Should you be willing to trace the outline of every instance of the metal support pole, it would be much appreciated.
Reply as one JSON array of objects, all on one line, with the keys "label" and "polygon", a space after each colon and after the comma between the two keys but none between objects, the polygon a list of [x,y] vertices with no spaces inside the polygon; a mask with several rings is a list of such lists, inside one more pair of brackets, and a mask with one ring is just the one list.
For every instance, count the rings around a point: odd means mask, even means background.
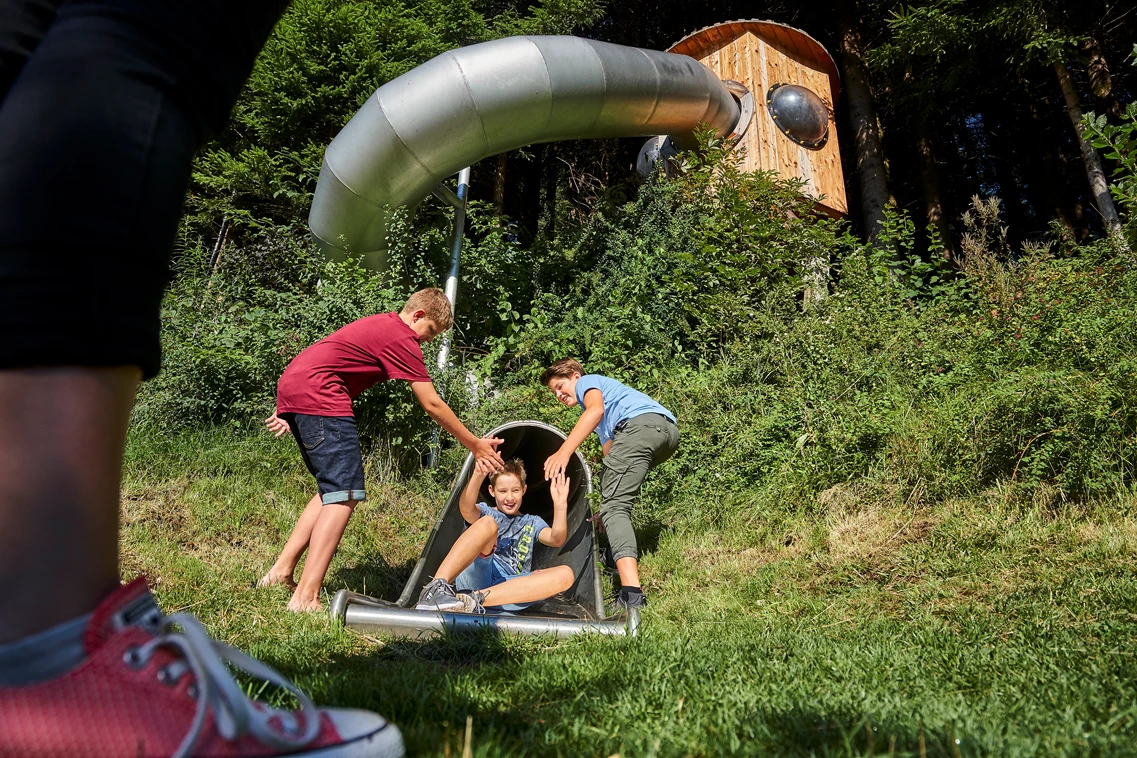
[{"label": "metal support pole", "polygon": [[[462,242],[465,222],[468,187],[471,175],[471,167],[465,167],[458,173],[458,184],[456,196],[457,202],[453,203],[455,210],[451,241],[451,261],[444,287],[444,291],[451,305],[452,315],[456,312],[456,302]],[[440,383],[442,383],[448,370],[452,329],[443,334],[437,362]],[[440,447],[440,429],[436,426],[433,434],[428,463],[429,468],[435,468],[438,462]]]}]

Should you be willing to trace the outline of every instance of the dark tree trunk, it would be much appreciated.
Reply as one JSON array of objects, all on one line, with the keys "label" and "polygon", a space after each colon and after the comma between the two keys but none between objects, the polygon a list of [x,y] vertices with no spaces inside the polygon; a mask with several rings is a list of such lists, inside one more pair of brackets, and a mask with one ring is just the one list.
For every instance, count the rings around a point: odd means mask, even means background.
[{"label": "dark tree trunk", "polygon": [[550,237],[555,234],[556,226],[556,213],[558,172],[557,168],[556,147],[555,143],[549,143],[544,150],[544,160],[542,184],[543,188],[543,201],[542,216],[544,223],[544,233]]},{"label": "dark tree trunk", "polygon": [[1099,115],[1104,114],[1112,118],[1120,117],[1122,111],[1120,103],[1114,94],[1112,80],[1107,62],[1098,40],[1091,36],[1081,44],[1080,51],[1086,60],[1086,70],[1094,100],[1094,109]]},{"label": "dark tree trunk", "polygon": [[871,240],[877,235],[884,217],[884,209],[889,201],[889,186],[877,112],[867,72],[862,59],[863,49],[859,27],[854,12],[853,0],[839,0],[835,3],[839,40],[839,53],[844,75],[845,93],[854,140],[856,173],[858,178],[865,237]]},{"label": "dark tree trunk", "polygon": [[1073,226],[1063,198],[1063,186],[1057,179],[1064,173],[1064,166],[1052,146],[1046,139],[1047,127],[1041,111],[1038,106],[1039,100],[1032,91],[1030,84],[1025,77],[1019,77],[1019,84],[1024,94],[1029,121],[1023,132],[1023,137],[1028,148],[1026,153],[1034,158],[1024,162],[1031,184],[1035,187],[1037,200],[1049,217],[1057,219],[1066,229],[1073,231]]},{"label": "dark tree trunk", "polygon": [[505,177],[507,161],[507,153],[502,153],[497,156],[496,168],[494,180],[493,201],[493,215],[498,218],[502,216],[504,211],[505,191]]},{"label": "dark tree trunk", "polygon": [[926,123],[922,120],[917,124],[916,149],[919,159],[920,181],[925,203],[927,221],[929,225],[936,229],[943,247],[943,256],[950,261],[955,258],[954,240],[946,209],[939,169]]},{"label": "dark tree trunk", "polygon": [[510,174],[513,191],[509,193],[507,206],[509,215],[517,220],[523,244],[529,245],[538,234],[541,211],[541,193],[544,151],[540,149],[532,149],[530,159],[516,159],[511,168]]},{"label": "dark tree trunk", "polygon": [[1076,89],[1066,66],[1059,60],[1052,65],[1066,101],[1067,110],[1077,135],[1093,197],[1107,232],[1112,237],[1122,246],[1126,247],[1118,213],[1111,197],[1100,158],[1088,140],[1084,138],[1082,120],[1083,116]]}]

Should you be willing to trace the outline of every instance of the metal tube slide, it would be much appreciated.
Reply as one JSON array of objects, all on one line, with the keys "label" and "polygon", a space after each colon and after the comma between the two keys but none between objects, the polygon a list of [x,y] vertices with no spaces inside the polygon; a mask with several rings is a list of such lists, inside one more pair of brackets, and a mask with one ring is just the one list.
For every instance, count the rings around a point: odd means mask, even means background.
[{"label": "metal tube slide", "polygon": [[501,634],[546,635],[562,638],[585,634],[612,635],[616,636],[635,635],[635,627],[625,620],[589,620],[543,617],[532,617],[503,614],[476,614],[420,611],[395,607],[358,604],[347,604],[344,610],[344,622],[348,627],[362,632],[381,633],[389,636],[420,639],[436,637],[445,633],[458,633],[485,630]]},{"label": "metal tube slide", "polygon": [[705,122],[723,136],[731,132],[739,118],[739,103],[711,70],[687,56],[622,46],[568,36],[531,36],[506,38],[448,51],[380,87],[327,147],[309,219],[311,231],[330,255],[342,257],[346,253],[358,255],[373,269],[385,266],[386,231],[390,208],[421,201],[445,178],[481,159],[530,144],[582,138],[670,135],[680,147],[692,146],[691,132]]}]

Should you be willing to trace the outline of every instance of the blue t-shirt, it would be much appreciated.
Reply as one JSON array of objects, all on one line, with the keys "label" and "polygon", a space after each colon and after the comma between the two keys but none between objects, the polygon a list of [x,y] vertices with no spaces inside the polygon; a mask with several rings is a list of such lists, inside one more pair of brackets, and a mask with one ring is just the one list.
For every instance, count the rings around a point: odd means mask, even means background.
[{"label": "blue t-shirt", "polygon": [[675,416],[660,404],[645,394],[607,376],[590,374],[579,377],[575,387],[576,399],[583,409],[585,393],[591,389],[599,389],[603,397],[604,414],[596,430],[602,444],[613,438],[615,427],[622,421],[648,413],[656,413],[676,421]]},{"label": "blue t-shirt", "polygon": [[483,502],[477,504],[482,516],[492,516],[498,524],[498,535],[495,553],[499,561],[516,574],[528,573],[531,566],[534,544],[542,530],[550,526],[537,515],[523,514],[511,517]]}]

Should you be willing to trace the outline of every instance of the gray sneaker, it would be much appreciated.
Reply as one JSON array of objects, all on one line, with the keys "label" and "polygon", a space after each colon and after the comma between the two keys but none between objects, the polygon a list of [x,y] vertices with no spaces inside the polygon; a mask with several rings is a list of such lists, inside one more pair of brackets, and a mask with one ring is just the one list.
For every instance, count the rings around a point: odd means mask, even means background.
[{"label": "gray sneaker", "polygon": [[466,592],[468,591],[462,591],[457,593],[457,597],[463,604],[462,611],[468,613],[483,615],[487,612],[482,604],[485,598],[485,593],[478,591]]},{"label": "gray sneaker", "polygon": [[457,596],[453,586],[445,580],[440,578],[435,578],[426,585],[422,591],[415,607],[416,610],[433,611],[460,611],[464,609],[465,605],[462,599]]}]

